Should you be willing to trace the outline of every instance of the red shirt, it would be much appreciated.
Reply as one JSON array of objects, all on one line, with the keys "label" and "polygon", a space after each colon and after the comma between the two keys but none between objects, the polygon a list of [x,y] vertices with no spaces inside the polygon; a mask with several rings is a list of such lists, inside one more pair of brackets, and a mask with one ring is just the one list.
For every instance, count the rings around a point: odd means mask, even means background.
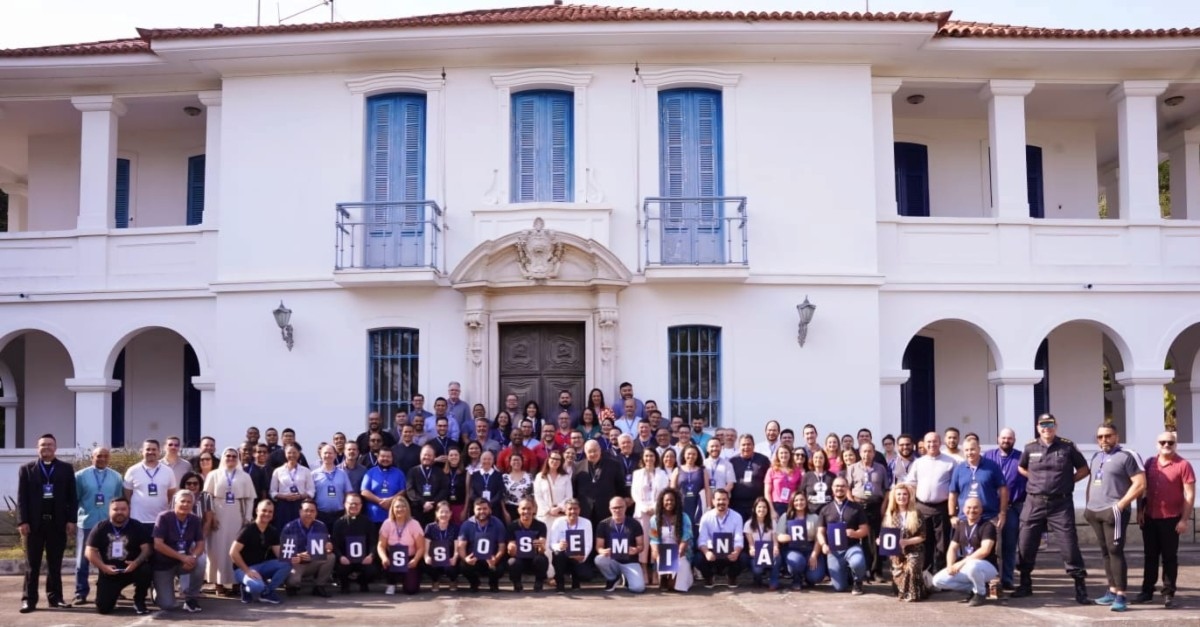
[{"label": "red shirt", "polygon": [[1164,467],[1157,456],[1147,461],[1145,468],[1147,479],[1146,497],[1148,517],[1158,519],[1181,517],[1185,503],[1183,485],[1196,483],[1196,478],[1191,464],[1176,454]]}]

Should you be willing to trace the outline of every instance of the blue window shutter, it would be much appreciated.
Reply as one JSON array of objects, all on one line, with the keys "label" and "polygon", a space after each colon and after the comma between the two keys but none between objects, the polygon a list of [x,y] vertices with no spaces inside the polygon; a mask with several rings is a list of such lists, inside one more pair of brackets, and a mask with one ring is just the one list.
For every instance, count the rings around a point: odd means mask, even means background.
[{"label": "blue window shutter", "polygon": [[[696,154],[698,161],[698,197],[714,197],[722,195],[722,183],[719,170],[721,161],[720,120],[720,110],[721,102],[719,92],[705,91],[694,91],[695,105]],[[699,207],[700,228],[709,229],[719,228],[719,203],[701,203]]]},{"label": "blue window shutter", "polygon": [[[708,89],[678,89],[661,91],[659,95],[660,121],[660,195],[669,198],[712,198],[723,196],[722,113],[721,92]],[[662,263],[721,263],[725,255],[721,235],[723,206],[719,201],[663,202],[661,213],[663,221]]]},{"label": "blue window shutter", "polygon": [[573,200],[573,95],[565,92],[552,92],[547,95],[549,107],[550,148],[548,173],[550,200],[557,202],[569,202]]},{"label": "blue window shutter", "polygon": [[573,200],[573,94],[566,91],[536,90],[517,93],[512,97],[511,138],[511,202],[569,202]]},{"label": "blue window shutter", "polygon": [[921,216],[926,217],[930,215],[928,170],[928,151],[926,145],[903,142],[895,142],[894,146],[896,189],[899,216]]},{"label": "blue window shutter", "polygon": [[1027,178],[1029,213],[1030,218],[1044,218],[1043,157],[1041,148],[1037,146],[1027,145],[1026,151]]},{"label": "blue window shutter", "polygon": [[129,159],[118,158],[116,164],[115,218],[114,223],[115,228],[128,228],[129,224],[130,196],[130,170],[131,164]]},{"label": "blue window shutter", "polygon": [[364,196],[367,203],[395,203],[373,206],[363,220],[369,223],[365,265],[373,267],[415,266],[423,264],[425,208],[418,201],[425,200],[425,184],[426,98],[424,94],[400,93],[370,97],[367,102],[367,129],[364,181]]},{"label": "blue window shutter", "polygon": [[187,206],[186,225],[200,225],[203,220],[206,159],[205,155],[198,155],[188,158]]},{"label": "blue window shutter", "polygon": [[[685,189],[685,155],[689,147],[685,145],[685,124],[684,107],[689,94],[685,91],[663,92],[660,96],[661,134],[660,179],[660,192],[662,196],[674,198],[688,196]],[[668,203],[666,213],[663,217],[668,222],[684,220],[683,203]]]},{"label": "blue window shutter", "polygon": [[512,162],[511,166],[513,179],[511,193],[513,202],[528,202],[537,200],[537,146],[538,142],[537,121],[537,93],[519,93],[513,97],[512,108],[513,127],[512,132]]}]

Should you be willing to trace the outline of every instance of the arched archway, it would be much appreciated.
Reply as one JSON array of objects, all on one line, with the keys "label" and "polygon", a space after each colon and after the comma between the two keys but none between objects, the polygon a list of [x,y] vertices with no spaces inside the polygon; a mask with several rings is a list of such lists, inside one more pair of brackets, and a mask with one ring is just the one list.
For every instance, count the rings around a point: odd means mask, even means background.
[{"label": "arched archway", "polygon": [[986,442],[994,438],[997,428],[994,386],[989,380],[989,373],[998,370],[1002,363],[992,337],[977,324],[959,319],[941,319],[926,325],[911,337],[903,354],[901,367],[909,372],[908,380],[901,387],[901,432],[912,434],[917,438],[929,431],[942,430],[953,425],[964,433],[975,432]]},{"label": "arched archway", "polygon": [[151,437],[160,439],[170,435],[181,435],[185,446],[198,446],[201,435],[201,393],[192,383],[192,378],[201,375],[201,360],[195,347],[179,331],[161,326],[136,328],[122,336],[114,345],[106,362],[106,375],[122,384],[112,395],[112,446],[121,446]]},{"label": "arched archway", "polygon": [[1125,402],[1123,391],[1117,375],[1125,372],[1131,363],[1129,348],[1123,337],[1109,325],[1093,319],[1072,319],[1053,325],[1041,340],[1044,344],[1047,386],[1045,403],[1048,411],[1057,416],[1060,435],[1084,443],[1091,442],[1095,426],[1102,421],[1110,422],[1123,433],[1127,433]]},{"label": "arched archway", "polygon": [[75,395],[67,386],[67,380],[74,377],[76,370],[66,344],[55,335],[41,329],[23,329],[7,334],[0,339],[0,384],[4,385],[0,403],[3,409],[3,448],[20,448],[31,445],[37,435],[48,432],[55,435],[62,449],[76,446]]},{"label": "arched archway", "polygon": [[1175,336],[1168,349],[1164,361],[1164,369],[1174,370],[1174,380],[1166,386],[1167,393],[1165,398],[1167,415],[1165,429],[1177,431],[1179,442],[1195,442],[1200,434],[1200,321],[1184,329]]}]

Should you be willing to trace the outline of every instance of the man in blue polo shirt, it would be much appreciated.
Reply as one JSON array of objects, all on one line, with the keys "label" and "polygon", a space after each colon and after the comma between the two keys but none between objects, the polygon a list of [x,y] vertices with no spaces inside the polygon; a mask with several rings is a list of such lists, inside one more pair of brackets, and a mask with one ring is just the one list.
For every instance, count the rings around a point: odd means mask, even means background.
[{"label": "man in blue polo shirt", "polygon": [[328,529],[332,529],[333,524],[344,514],[344,500],[347,493],[356,492],[355,486],[351,484],[348,473],[337,465],[337,452],[333,445],[326,444],[319,449],[320,456],[323,464],[311,473],[315,488],[315,500],[318,511],[317,517]]},{"label": "man in blue polo shirt", "polygon": [[390,449],[383,448],[378,454],[376,466],[370,468],[364,476],[361,486],[361,497],[368,503],[367,512],[370,519],[377,527],[387,520],[392,502],[396,496],[404,493],[406,485],[404,473],[392,465],[392,453]]},{"label": "man in blue polo shirt", "polygon": [[[92,451],[92,466],[82,469],[75,474],[76,491],[78,502],[77,525],[77,547],[83,547],[85,541],[95,526],[109,519],[109,506],[113,500],[123,497],[123,479],[120,473],[108,467],[110,452],[108,448],[98,447]],[[90,591],[89,582],[89,562],[83,550],[77,548],[76,581],[74,605],[84,604]],[[128,511],[128,501],[124,507]]]},{"label": "man in blue polo shirt", "polygon": [[490,592],[499,592],[499,580],[505,565],[504,557],[506,553],[505,541],[507,536],[503,521],[491,515],[491,507],[488,500],[481,498],[474,501],[474,517],[464,522],[460,528],[456,549],[460,560],[463,573],[469,581],[471,592],[478,592],[482,575],[487,574],[489,581]]},{"label": "man in blue polo shirt", "polygon": [[952,473],[949,491],[948,508],[952,526],[956,526],[960,520],[965,518],[964,507],[968,498],[979,498],[982,509],[982,520],[994,520],[997,529],[1002,529],[1007,515],[1009,495],[1007,486],[1001,468],[993,461],[982,457],[978,441],[972,439],[967,441],[962,447],[961,451],[965,458],[963,462],[956,465]]}]

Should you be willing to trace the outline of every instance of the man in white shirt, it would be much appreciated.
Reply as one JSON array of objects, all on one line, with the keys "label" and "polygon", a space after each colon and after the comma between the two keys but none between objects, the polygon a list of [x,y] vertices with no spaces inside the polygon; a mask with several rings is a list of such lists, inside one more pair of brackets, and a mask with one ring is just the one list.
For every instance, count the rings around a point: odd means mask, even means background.
[{"label": "man in white shirt", "polygon": [[565,515],[555,519],[548,532],[548,545],[554,553],[552,559],[556,577],[556,591],[560,593],[565,591],[566,578],[569,573],[572,580],[571,590],[580,590],[581,582],[590,580],[593,575],[588,559],[592,551],[594,541],[591,521],[580,516],[580,504],[575,498],[568,498],[563,504]]},{"label": "man in white shirt", "polygon": [[951,477],[956,463],[952,457],[941,452],[941,440],[936,432],[928,432],[924,438],[925,455],[915,460],[909,470],[908,482],[915,485],[916,507],[922,518],[925,540],[926,569],[935,574],[946,567],[946,555],[952,531],[948,507]]},{"label": "man in white shirt", "polygon": [[620,428],[622,433],[633,435],[637,433],[637,425],[643,419],[638,413],[636,407],[636,403],[634,399],[630,398],[623,401],[623,410],[620,416],[614,422],[614,426]]},{"label": "man in white shirt", "polygon": [[774,459],[774,454],[780,443],[779,439],[781,430],[780,424],[775,420],[770,420],[766,423],[765,430],[765,435],[764,439],[756,444],[756,452],[765,456],[769,459]]},{"label": "man in white shirt", "polygon": [[713,587],[715,571],[725,571],[729,588],[737,587],[736,579],[743,566],[741,558],[744,547],[744,525],[742,517],[735,511],[729,508],[730,496],[725,489],[717,489],[713,495],[714,508],[703,515],[700,520],[697,547],[699,551],[697,567],[703,576],[706,587]]},{"label": "man in white shirt", "polygon": [[124,476],[124,496],[130,503],[130,518],[139,522],[145,527],[148,535],[152,533],[158,517],[161,513],[168,510],[172,498],[178,487],[178,479],[171,468],[159,461],[160,445],[157,440],[148,439],[143,442],[142,452],[143,460],[129,467]]},{"label": "man in white shirt", "polygon": [[173,435],[165,439],[166,452],[159,462],[170,468],[177,478],[181,478],[189,472],[193,470],[191,463],[180,455],[182,444],[181,437]]},{"label": "man in white shirt", "polygon": [[741,455],[737,442],[738,438],[738,431],[731,427],[718,430],[717,439],[721,441],[722,445],[721,456],[726,459]]},{"label": "man in white shirt", "polygon": [[710,488],[715,490],[719,488],[731,491],[736,480],[732,466],[728,459],[722,455],[723,449],[722,444],[716,437],[707,442],[707,455],[704,464],[710,479]]}]

